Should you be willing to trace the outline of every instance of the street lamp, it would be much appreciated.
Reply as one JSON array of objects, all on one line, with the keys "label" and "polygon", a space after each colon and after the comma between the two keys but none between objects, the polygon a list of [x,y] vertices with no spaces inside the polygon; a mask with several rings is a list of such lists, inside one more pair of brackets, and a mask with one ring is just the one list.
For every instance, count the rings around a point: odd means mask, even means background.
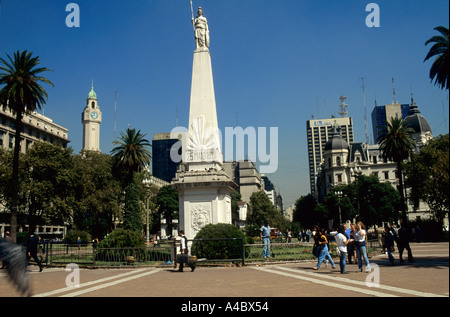
[{"label": "street lamp", "polygon": [[360,215],[360,208],[359,193],[358,180],[358,176],[360,176],[362,172],[362,171],[361,167],[356,167],[354,168],[350,168],[351,176],[355,177],[356,189],[357,201],[357,205],[358,215]]},{"label": "street lamp", "polygon": [[[146,210],[146,243],[148,247],[149,245],[150,240],[149,237],[149,214],[150,210],[149,203],[151,196],[151,192],[149,193],[147,193]],[[144,187],[148,190],[150,190],[150,187],[153,182],[153,180],[150,176],[150,179],[146,178],[145,177],[143,181]]]},{"label": "street lamp", "polygon": [[336,191],[335,193],[338,198],[339,215],[339,227],[342,223],[341,212],[341,199],[343,195],[343,192],[341,191]]}]

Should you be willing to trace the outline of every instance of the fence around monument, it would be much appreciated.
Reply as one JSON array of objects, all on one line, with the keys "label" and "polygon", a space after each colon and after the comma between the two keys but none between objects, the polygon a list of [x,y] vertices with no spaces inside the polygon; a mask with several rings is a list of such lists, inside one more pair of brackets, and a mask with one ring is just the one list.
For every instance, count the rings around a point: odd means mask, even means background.
[{"label": "fence around monument", "polygon": [[[179,248],[179,242],[174,240],[168,240],[157,245],[151,245],[139,248],[97,248],[92,243],[76,244],[71,244],[51,241],[40,243],[38,255],[45,266],[52,267],[64,267],[69,264],[74,263],[82,267],[90,268],[113,267],[173,267]],[[197,258],[197,265],[237,265],[241,266],[253,264],[272,262],[291,262],[316,259],[312,254],[312,243],[299,242],[287,243],[270,243],[270,259],[264,259],[262,243],[244,244],[243,238],[228,239],[214,239],[188,240],[191,246],[193,241],[215,243],[220,244],[233,243],[233,247],[239,248],[231,258]],[[378,240],[368,240],[369,252],[379,251],[381,247]],[[330,241],[330,253],[333,258],[338,257],[336,245]]]}]

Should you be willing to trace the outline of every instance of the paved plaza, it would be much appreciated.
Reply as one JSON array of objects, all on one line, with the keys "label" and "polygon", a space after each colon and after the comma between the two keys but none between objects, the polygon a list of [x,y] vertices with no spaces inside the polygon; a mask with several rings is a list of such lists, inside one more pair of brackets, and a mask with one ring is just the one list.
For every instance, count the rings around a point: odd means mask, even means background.
[{"label": "paved plaza", "polygon": [[[182,274],[171,268],[101,269],[80,269],[79,287],[66,287],[66,280],[70,272],[62,268],[45,268],[43,272],[38,272],[37,266],[32,266],[30,273],[33,297],[190,297],[264,298],[271,297],[449,297],[449,243],[413,243],[411,245],[416,262],[390,266],[386,254],[381,254],[371,258],[372,273],[359,273],[356,264],[347,264],[347,270],[351,273],[344,275],[340,274],[338,263],[335,271],[329,266],[323,266],[318,272],[311,270],[316,262],[278,263],[240,267],[199,267],[192,273],[188,267]],[[4,271],[0,271],[0,297],[16,297],[20,296],[9,281]],[[398,251],[394,255],[398,260]]]}]

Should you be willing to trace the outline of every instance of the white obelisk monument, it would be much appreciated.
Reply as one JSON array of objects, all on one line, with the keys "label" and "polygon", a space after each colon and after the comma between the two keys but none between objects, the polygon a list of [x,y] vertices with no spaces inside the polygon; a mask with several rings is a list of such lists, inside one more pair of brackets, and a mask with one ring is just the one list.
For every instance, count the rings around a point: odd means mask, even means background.
[{"label": "white obelisk monument", "polygon": [[203,14],[202,8],[199,7],[197,19],[193,19],[196,47],[193,58],[189,121],[188,134],[183,138],[182,154],[182,162],[172,184],[179,194],[179,229],[184,230],[186,237],[193,239],[200,229],[208,224],[226,223],[231,224],[231,193],[237,186],[222,169],[223,157],[221,150],[212,71],[209,47],[209,31],[207,21]]}]

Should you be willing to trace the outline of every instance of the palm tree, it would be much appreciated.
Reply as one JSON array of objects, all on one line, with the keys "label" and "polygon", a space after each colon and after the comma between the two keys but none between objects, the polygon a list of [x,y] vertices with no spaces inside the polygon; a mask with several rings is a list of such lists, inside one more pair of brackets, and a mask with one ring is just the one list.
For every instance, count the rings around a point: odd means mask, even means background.
[{"label": "palm tree", "polygon": [[43,67],[35,68],[40,64],[39,57],[32,57],[32,52],[20,51],[15,52],[13,60],[7,53],[9,62],[0,57],[0,85],[5,85],[0,91],[0,105],[8,107],[15,115],[15,136],[12,183],[11,186],[12,192],[11,215],[11,238],[15,241],[16,235],[18,200],[18,177],[19,159],[22,122],[22,118],[25,113],[30,113],[41,108],[48,98],[47,91],[37,82],[43,82],[53,86],[53,83],[45,78],[37,75],[43,72],[51,70]]},{"label": "palm tree", "polygon": [[383,158],[389,159],[397,164],[397,168],[399,180],[399,189],[401,200],[401,207],[403,224],[406,224],[407,219],[406,214],[406,209],[405,198],[403,188],[402,162],[410,157],[411,154],[415,147],[415,142],[411,135],[414,131],[413,129],[408,127],[403,119],[392,117],[390,121],[388,121],[382,131],[382,133],[378,138]]},{"label": "palm tree", "polygon": [[435,79],[435,85],[437,84],[442,89],[449,89],[449,82],[448,78],[449,72],[449,66],[448,62],[449,56],[449,29],[443,26],[439,26],[433,29],[443,34],[440,36],[434,36],[427,41],[426,41],[425,45],[428,45],[430,43],[435,43],[431,48],[424,60],[424,62],[434,56],[437,56],[432,65],[430,71],[429,76],[431,80]]},{"label": "palm tree", "polygon": [[121,137],[112,143],[116,146],[110,151],[113,156],[113,169],[127,172],[126,182],[129,183],[133,181],[133,174],[146,165],[149,165],[151,160],[152,155],[149,148],[151,145],[149,141],[143,137],[147,136],[134,129],[128,128],[125,133],[121,132]]}]

